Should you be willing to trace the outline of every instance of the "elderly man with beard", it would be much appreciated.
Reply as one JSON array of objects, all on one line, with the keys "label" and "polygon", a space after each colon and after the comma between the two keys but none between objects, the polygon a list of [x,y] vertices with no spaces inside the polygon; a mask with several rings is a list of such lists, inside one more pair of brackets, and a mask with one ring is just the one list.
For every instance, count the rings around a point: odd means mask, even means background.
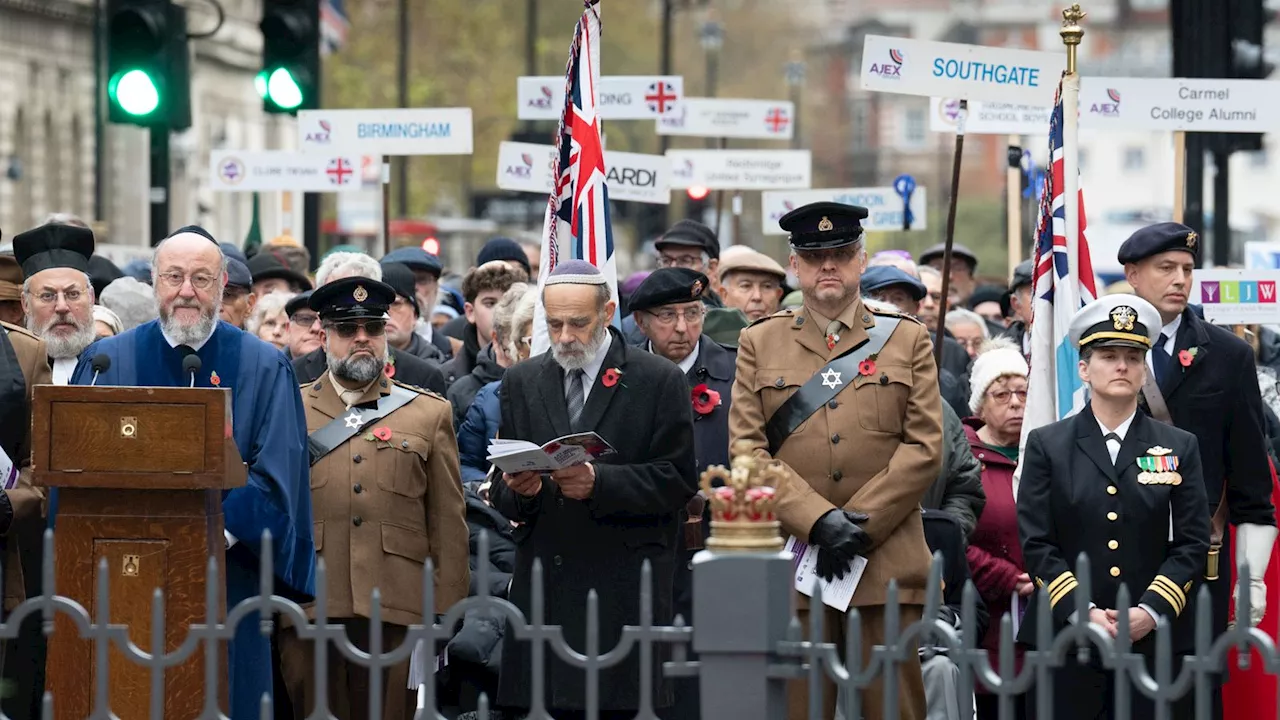
[{"label": "elderly man with beard", "polygon": [[51,361],[53,384],[67,385],[81,352],[97,338],[92,314],[95,297],[88,271],[94,245],[93,232],[87,229],[69,225],[49,224],[17,235],[14,239],[15,256],[24,272],[22,300],[27,329],[45,341]]},{"label": "elderly man with beard", "polygon": [[[540,561],[546,598],[544,623],[563,626],[564,639],[579,653],[586,649],[587,594],[594,589],[599,597],[599,647],[614,647],[624,626],[640,623],[641,564],[647,559],[652,566],[653,623],[672,622],[672,586],[681,511],[696,491],[693,426],[688,387],[683,373],[671,362],[627,344],[610,326],[616,307],[600,270],[585,261],[568,260],[549,273],[542,292],[552,351],[507,369],[500,391],[501,436],[541,444],[574,432],[595,432],[617,451],[612,455],[551,473],[504,474],[491,488],[492,503],[505,517],[523,524],[509,598],[528,618],[532,605],[533,563]],[[533,679],[531,647],[508,626],[503,652],[497,703],[518,717],[530,709]],[[638,651],[617,666],[599,672],[601,718],[633,717],[642,703]],[[586,707],[586,674],[548,654],[542,691],[549,711],[555,717],[580,717]],[[652,654],[653,697],[647,699],[660,711],[672,703],[671,682],[660,672],[667,650],[656,648]]]},{"label": "elderly man with beard", "polygon": [[[468,594],[468,532],[450,404],[441,397],[387,377],[387,312],[397,293],[389,284],[353,276],[323,285],[311,295],[308,306],[319,314],[324,334],[328,372],[302,389],[311,449],[311,490],[317,550],[327,567],[327,618],[344,626],[349,639],[367,653],[372,627],[370,596],[375,587],[381,590],[382,647],[395,648],[403,644],[407,626],[422,621],[423,565],[429,557],[435,570],[435,613],[442,614]],[[315,642],[301,638],[291,626],[281,632],[281,669],[297,720],[310,717],[315,710]],[[330,654],[326,696],[329,711],[342,718],[364,716],[369,706],[368,670],[338,654]],[[384,672],[383,717],[408,719],[415,705],[408,689],[408,659]]]},{"label": "elderly man with beard", "polygon": [[[218,319],[227,275],[223,250],[204,233],[185,230],[167,238],[156,247],[153,257],[153,280],[159,308],[159,319],[99,342],[82,357],[71,382],[87,385],[93,376],[90,358],[103,353],[111,359],[110,367],[98,376],[96,385],[181,387],[194,386],[232,390],[234,441],[248,469],[247,485],[223,493],[222,505],[227,536],[226,575],[228,608],[257,593],[262,534],[270,530],[277,593],[306,602],[314,595],[315,554],[308,476],[306,422],[295,376],[288,360],[273,346]],[[262,637],[256,612],[240,620],[228,650],[231,718],[257,718],[260,698],[273,689],[268,638]],[[202,361],[196,373],[183,372],[183,358],[193,354]],[[50,517],[56,512],[56,499],[50,498]]]}]

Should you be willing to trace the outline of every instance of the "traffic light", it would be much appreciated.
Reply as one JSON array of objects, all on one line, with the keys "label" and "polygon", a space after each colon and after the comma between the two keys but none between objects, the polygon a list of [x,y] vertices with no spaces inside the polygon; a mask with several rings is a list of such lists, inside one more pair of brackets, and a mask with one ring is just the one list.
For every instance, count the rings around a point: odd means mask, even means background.
[{"label": "traffic light", "polygon": [[711,209],[710,204],[711,193],[708,188],[699,186],[687,188],[687,196],[685,217],[710,225],[715,221],[709,221],[707,217]]},{"label": "traffic light", "polygon": [[[1274,12],[1267,9],[1263,0],[1229,0],[1230,13],[1228,77],[1235,79],[1266,79],[1275,69],[1275,65],[1265,59],[1263,42],[1264,26],[1274,18]],[[1262,151],[1263,139],[1260,132],[1228,135],[1227,141],[1231,150],[1246,151]]]},{"label": "traffic light", "polygon": [[176,130],[189,129],[191,122],[188,44],[185,9],[173,4],[172,0],[108,0],[106,24],[107,41],[109,116],[110,122]]},{"label": "traffic light", "polygon": [[295,114],[299,110],[317,108],[320,76],[320,0],[264,0],[263,16],[260,26],[263,36],[263,68],[255,79],[255,85],[264,102],[265,112]]}]

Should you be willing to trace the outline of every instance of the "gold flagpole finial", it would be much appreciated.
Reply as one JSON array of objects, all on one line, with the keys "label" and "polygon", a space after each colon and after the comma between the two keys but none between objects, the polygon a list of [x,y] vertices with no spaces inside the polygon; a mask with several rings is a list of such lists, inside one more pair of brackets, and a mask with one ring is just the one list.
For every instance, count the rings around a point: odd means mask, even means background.
[{"label": "gold flagpole finial", "polygon": [[1067,48],[1068,55],[1067,72],[1074,75],[1077,71],[1077,50],[1085,31],[1079,24],[1087,15],[1077,2],[1062,11],[1063,19],[1063,26],[1060,31],[1062,39]]}]

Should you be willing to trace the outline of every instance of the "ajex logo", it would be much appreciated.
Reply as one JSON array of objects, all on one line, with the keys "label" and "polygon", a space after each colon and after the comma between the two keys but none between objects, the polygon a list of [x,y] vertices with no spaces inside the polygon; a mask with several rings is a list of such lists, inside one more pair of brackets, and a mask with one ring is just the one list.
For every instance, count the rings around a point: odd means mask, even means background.
[{"label": "ajex logo", "polygon": [[331,140],[331,126],[329,122],[324,120],[319,120],[316,122],[317,128],[307,131],[304,142],[312,144],[328,145]]},{"label": "ajex logo", "polygon": [[878,75],[884,78],[901,79],[901,69],[904,62],[904,55],[902,51],[897,49],[889,49],[890,62],[886,63],[873,63],[870,72],[873,75]]},{"label": "ajex logo", "polygon": [[1117,117],[1120,113],[1120,104],[1121,96],[1118,90],[1112,89],[1107,89],[1107,94],[1109,102],[1093,103],[1090,109],[1091,114],[1099,115],[1109,117]]},{"label": "ajex logo", "polygon": [[540,86],[540,91],[539,95],[532,98],[528,101],[527,106],[531,108],[542,110],[550,110],[552,107],[552,102],[554,95],[552,88],[545,84]]},{"label": "ajex logo", "polygon": [[520,179],[531,179],[532,175],[533,161],[532,155],[528,153],[521,153],[521,163],[509,165],[505,170],[507,176]]},{"label": "ajex logo", "polygon": [[784,200],[782,203],[782,208],[779,210],[776,209],[770,212],[770,222],[775,224],[779,222],[781,218],[796,208],[793,202]]}]

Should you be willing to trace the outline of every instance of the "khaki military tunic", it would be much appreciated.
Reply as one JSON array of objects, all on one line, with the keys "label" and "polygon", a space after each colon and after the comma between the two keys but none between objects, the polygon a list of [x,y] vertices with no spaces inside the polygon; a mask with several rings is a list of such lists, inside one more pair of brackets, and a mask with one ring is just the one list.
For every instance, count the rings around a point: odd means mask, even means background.
[{"label": "khaki military tunic", "polygon": [[[1,322],[14,349],[24,378],[27,403],[31,407],[34,386],[41,384],[52,384],[52,379],[45,342],[24,328]],[[15,535],[19,524],[38,523],[42,526],[44,490],[31,485],[30,456],[30,438],[28,437],[18,458],[13,459],[21,468],[18,479],[18,485],[7,493],[14,510],[14,526],[11,530],[11,535]],[[18,542],[9,542],[8,555],[4,560],[6,576],[4,606],[5,611],[10,611],[25,599],[24,570],[19,560]],[[28,568],[30,572],[40,573],[40,568]]]}]

